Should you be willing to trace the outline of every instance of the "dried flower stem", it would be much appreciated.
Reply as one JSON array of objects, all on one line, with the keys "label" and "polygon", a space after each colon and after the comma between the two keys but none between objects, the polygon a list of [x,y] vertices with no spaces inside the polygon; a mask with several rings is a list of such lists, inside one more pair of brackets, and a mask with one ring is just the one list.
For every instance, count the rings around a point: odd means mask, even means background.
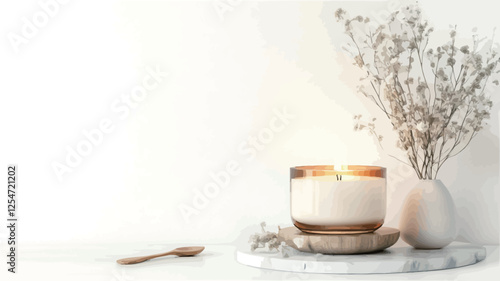
[{"label": "dried flower stem", "polygon": [[[387,116],[398,136],[398,146],[406,152],[408,160],[420,179],[434,179],[445,162],[465,149],[471,141],[484,126],[489,117],[492,104],[490,97],[486,95],[486,89],[500,82],[496,79],[490,82],[489,77],[497,76],[500,71],[496,70],[500,58],[491,41],[488,48],[479,49],[479,40],[474,35],[472,49],[467,45],[457,48],[456,43],[456,25],[450,32],[450,41],[434,49],[428,47],[433,29],[422,17],[421,9],[417,6],[408,6],[391,14],[386,23],[375,26],[369,18],[360,16],[349,18],[343,9],[339,9],[334,13],[338,21],[344,23],[345,31],[353,43],[351,51],[354,59],[354,64],[367,73],[361,80],[367,80],[371,87],[373,93],[365,92],[363,84],[357,89],[375,103],[380,110]],[[359,124],[361,116],[357,114],[355,130],[367,130],[380,142],[382,137],[375,133],[375,126],[373,122],[366,125]]]}]

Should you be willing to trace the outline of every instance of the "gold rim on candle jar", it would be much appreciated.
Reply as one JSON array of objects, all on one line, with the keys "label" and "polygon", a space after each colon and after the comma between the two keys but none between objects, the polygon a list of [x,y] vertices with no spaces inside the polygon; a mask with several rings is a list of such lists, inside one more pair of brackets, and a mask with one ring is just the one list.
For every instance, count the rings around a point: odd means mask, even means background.
[{"label": "gold rim on candle jar", "polygon": [[342,165],[342,169],[337,169],[332,165],[315,165],[313,166],[298,166],[290,168],[290,174],[291,178],[297,178],[319,176],[330,176],[343,175],[356,176],[371,177],[386,178],[386,168],[377,166],[357,165]]}]

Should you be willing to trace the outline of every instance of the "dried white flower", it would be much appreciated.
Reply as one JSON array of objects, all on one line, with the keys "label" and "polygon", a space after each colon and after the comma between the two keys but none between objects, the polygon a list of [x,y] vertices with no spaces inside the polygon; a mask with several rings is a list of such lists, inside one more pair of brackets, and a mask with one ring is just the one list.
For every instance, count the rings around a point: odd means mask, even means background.
[{"label": "dried white flower", "polygon": [[428,124],[427,124],[423,122],[419,122],[416,127],[419,131],[425,133],[429,128]]},{"label": "dried white flower", "polygon": [[[472,45],[456,46],[455,41],[457,35],[456,28],[452,26],[450,33],[451,41],[433,49],[427,48],[433,29],[423,17],[418,5],[412,5],[390,14],[386,23],[375,27],[370,22],[369,18],[360,16],[350,18],[345,10],[339,9],[336,13],[337,20],[343,23],[347,34],[354,44],[350,46],[356,65],[364,70],[367,75],[362,77],[361,82],[369,85],[360,84],[357,89],[376,104],[389,119],[399,138],[396,144],[406,152],[410,164],[420,179],[434,179],[445,161],[463,150],[484,126],[490,115],[492,102],[489,96],[493,88],[499,85],[497,65],[500,61],[499,53],[492,42],[480,44],[488,50],[480,50],[478,37],[474,34]],[[374,122],[362,123],[360,114],[354,117],[354,130],[366,130],[380,142],[383,138],[375,132]]]},{"label": "dried white flower", "polygon": [[256,234],[250,236],[249,243],[251,243],[250,247],[252,252],[258,248],[266,248],[270,251],[274,249],[279,250],[280,243],[278,237],[277,233],[271,232],[265,230],[266,224],[267,223],[263,222],[261,224],[262,233],[254,233]]}]

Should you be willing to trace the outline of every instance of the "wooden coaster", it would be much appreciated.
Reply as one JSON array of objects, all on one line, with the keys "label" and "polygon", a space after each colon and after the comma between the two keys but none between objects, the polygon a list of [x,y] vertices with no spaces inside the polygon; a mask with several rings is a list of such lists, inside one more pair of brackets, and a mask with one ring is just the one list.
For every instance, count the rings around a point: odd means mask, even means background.
[{"label": "wooden coaster", "polygon": [[395,244],[399,238],[401,232],[396,228],[382,227],[372,233],[339,235],[341,234],[313,234],[303,232],[293,226],[281,229],[278,234],[279,239],[287,244],[287,245],[300,251],[306,252],[328,254],[359,254],[380,251]]}]

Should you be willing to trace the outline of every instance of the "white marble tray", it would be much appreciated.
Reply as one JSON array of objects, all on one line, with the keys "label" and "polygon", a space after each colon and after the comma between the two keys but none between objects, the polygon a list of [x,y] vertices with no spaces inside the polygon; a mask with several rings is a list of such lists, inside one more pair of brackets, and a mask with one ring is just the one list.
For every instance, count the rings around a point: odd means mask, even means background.
[{"label": "white marble tray", "polygon": [[261,268],[286,271],[309,273],[363,274],[384,273],[396,273],[439,270],[448,269],[470,265],[484,260],[486,256],[486,251],[484,247],[475,245],[455,242],[445,248],[438,250],[417,250],[409,246],[395,246],[380,252],[370,254],[348,255],[331,255],[315,254],[302,252],[292,249],[287,253],[288,257],[284,257],[283,253],[253,252],[249,250],[237,251],[236,256],[237,261],[245,265]]}]

